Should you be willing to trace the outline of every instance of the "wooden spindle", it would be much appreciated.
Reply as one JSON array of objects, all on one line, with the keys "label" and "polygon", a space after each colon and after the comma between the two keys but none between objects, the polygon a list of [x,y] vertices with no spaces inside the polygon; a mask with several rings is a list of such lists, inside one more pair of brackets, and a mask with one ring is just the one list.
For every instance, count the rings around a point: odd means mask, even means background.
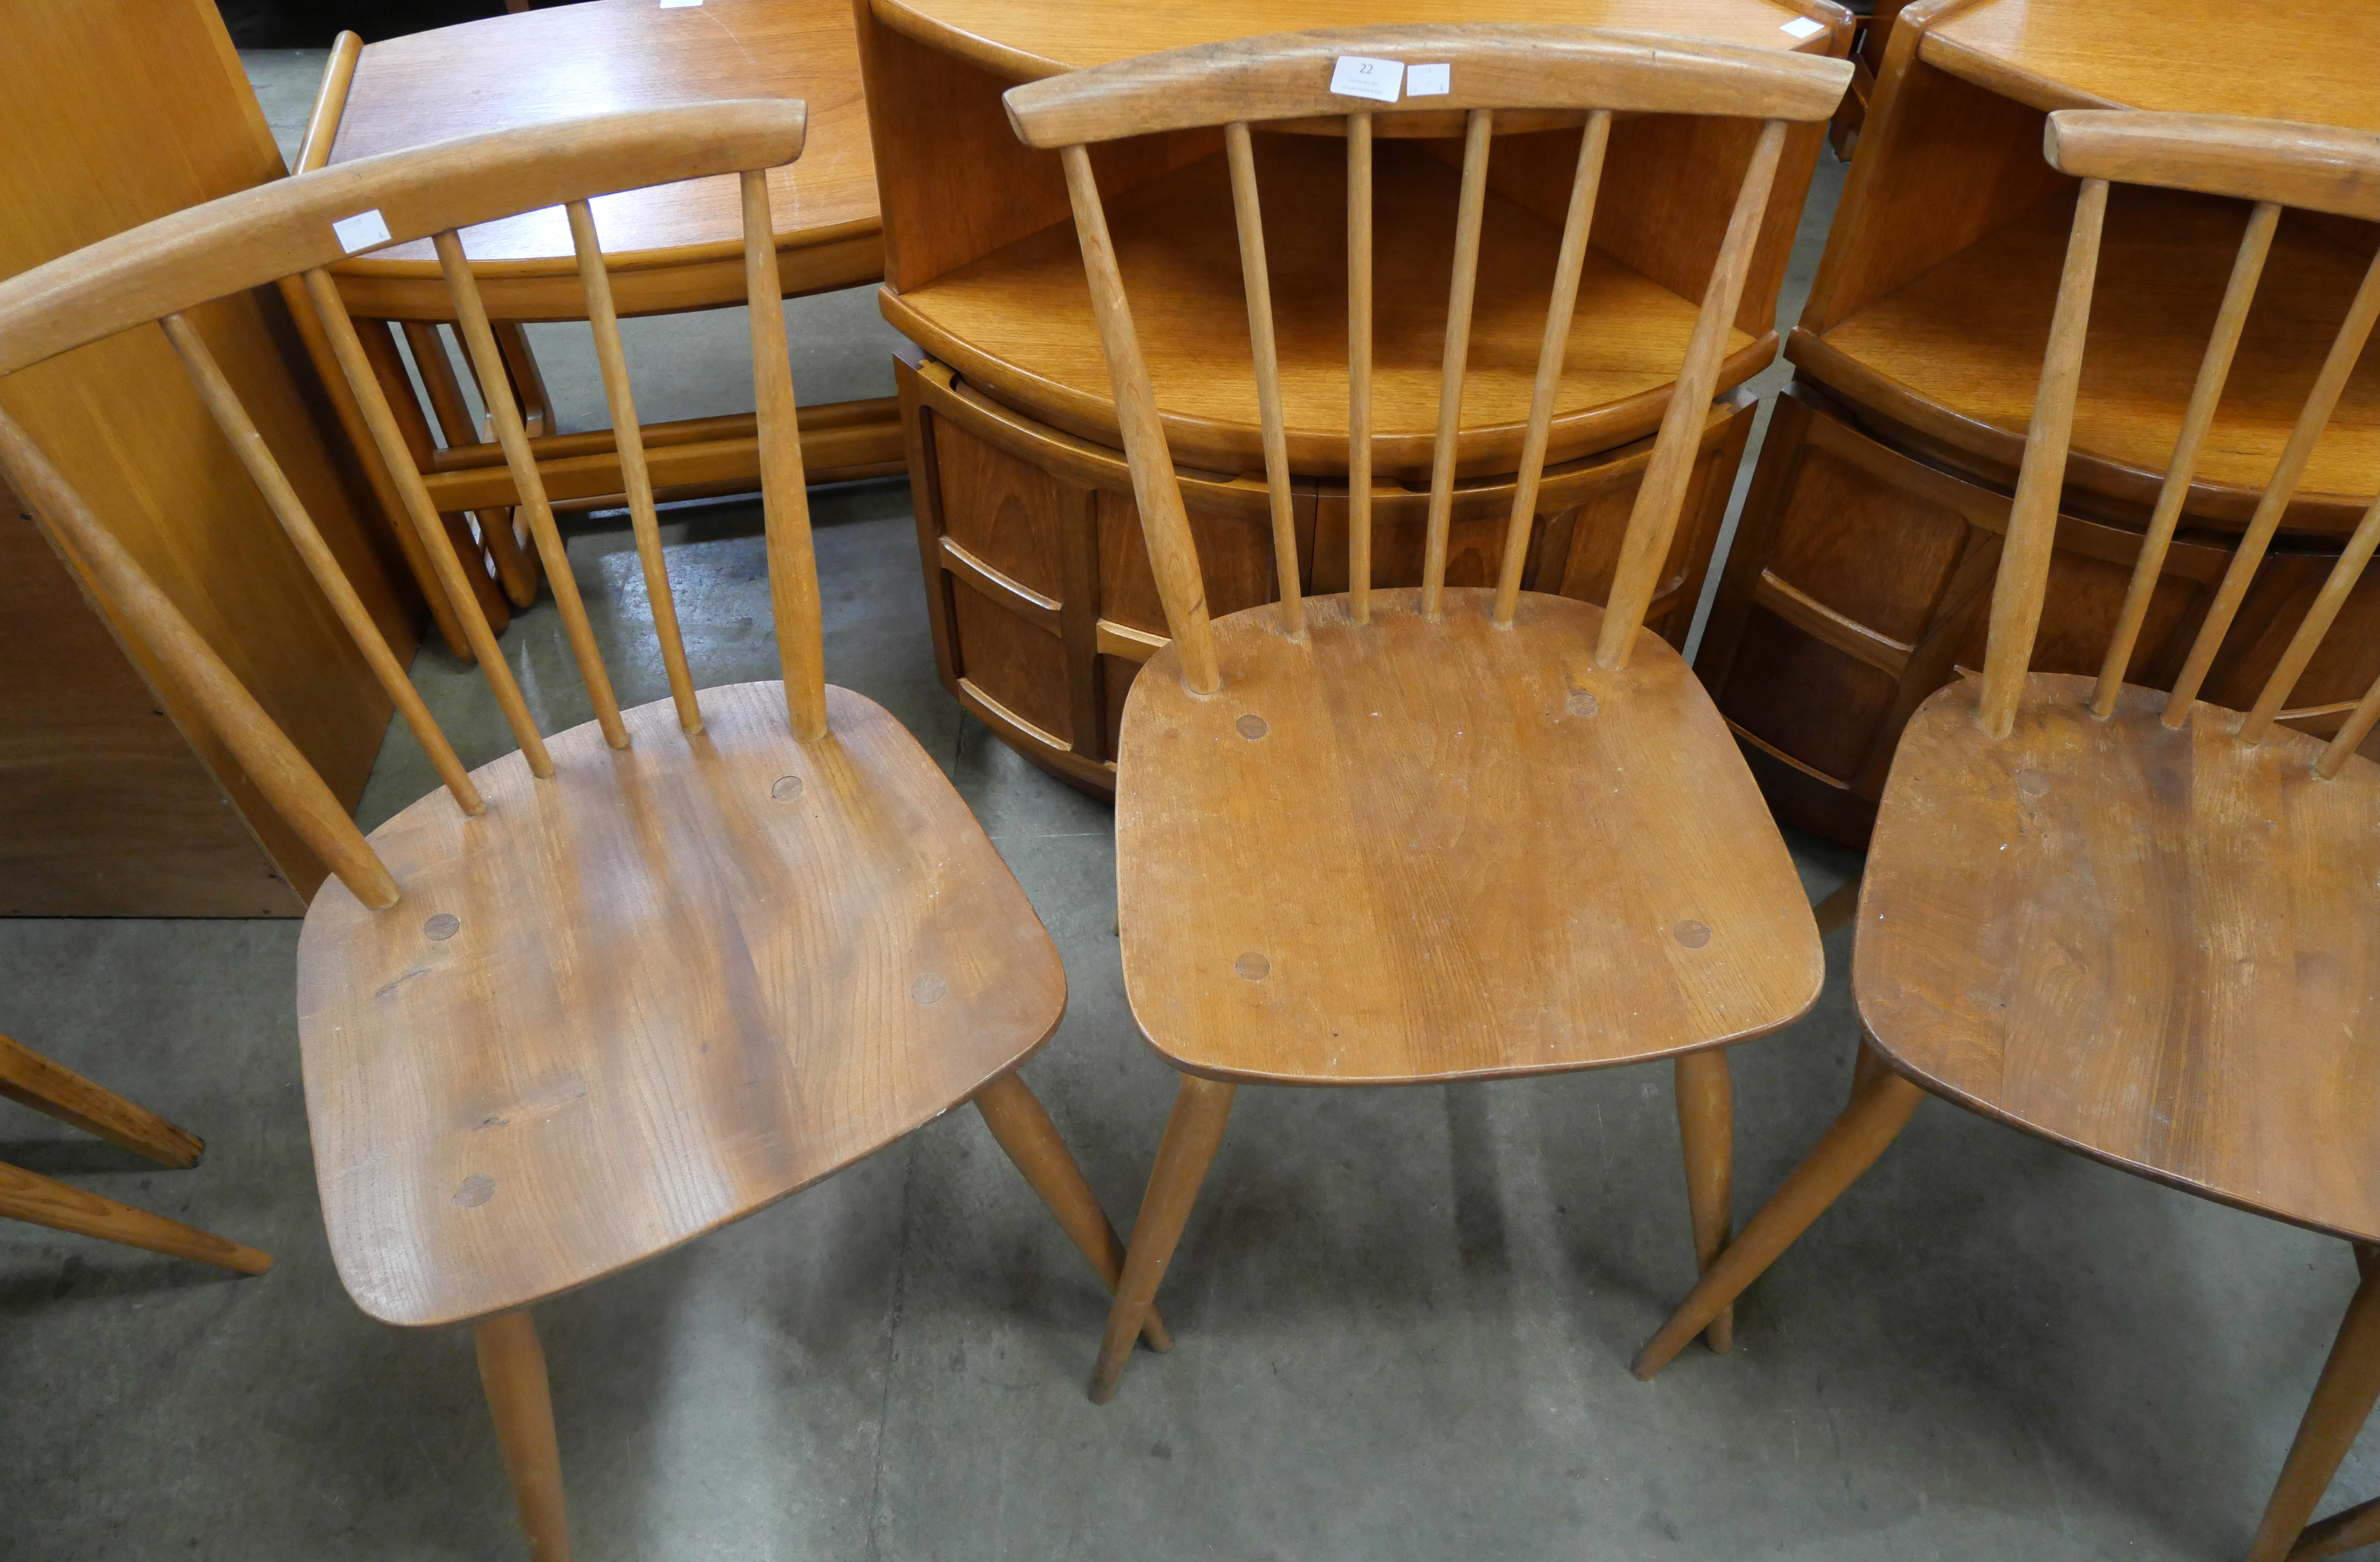
[{"label": "wooden spindle", "polygon": [[175,312],[160,321],[196,389],[315,580],[462,810],[474,817],[483,812],[484,803],[459,760],[382,634],[201,337],[182,315]]},{"label": "wooden spindle", "polygon": [[1596,666],[1612,672],[1624,668],[1666,563],[1701,441],[1702,430],[1726,354],[1726,344],[1759,238],[1761,222],[1781,153],[1786,127],[1782,121],[1766,121],[1750,158],[1722,244],[1633,505],[1607,598],[1595,656]]},{"label": "wooden spindle", "polygon": [[703,725],[668,580],[650,475],[607,271],[589,203],[576,201],[565,206],[614,437],[614,442],[656,633],[682,730],[690,735],[700,733]]},{"label": "wooden spindle", "polygon": [[2079,196],[2020,477],[2011,506],[1992,603],[1978,723],[1993,738],[2007,737],[2026,679],[2055,544],[2058,514],[2098,260],[2109,185],[2103,179],[2085,179]]},{"label": "wooden spindle", "polygon": [[2103,718],[2111,714],[2125,680],[2194,470],[2197,458],[2219,401],[2273,238],[2280,208],[2276,202],[2259,202],[2252,212],[2153,514],[2091,702],[2092,714]]},{"label": "wooden spindle", "polygon": [[1585,128],[1551,291],[1528,421],[1499,579],[1492,621],[1509,627],[1515,612],[1572,316],[1609,134],[1610,113],[1599,110],[1592,114]]},{"label": "wooden spindle", "polygon": [[0,470],[9,476],[55,547],[92,580],[111,616],[138,639],[183,689],[267,800],[362,904],[385,910],[400,898],[395,880],[326,784],[212,649],[6,412],[0,409]]},{"label": "wooden spindle", "polygon": [[2334,778],[2380,720],[2380,677],[2375,679],[2316,760],[2315,774],[2323,779]]},{"label": "wooden spindle", "polygon": [[1486,176],[1492,134],[1493,111],[1475,108],[1468,113],[1459,201],[1451,282],[1446,324],[1438,424],[1434,443],[1421,596],[1422,616],[1436,621],[1441,615],[1461,410],[1486,193]]},{"label": "wooden spindle", "polygon": [[1349,429],[1348,526],[1350,618],[1356,624],[1368,623],[1372,576],[1372,490],[1371,405],[1373,386],[1373,117],[1366,113],[1349,116],[1347,134],[1348,165]]},{"label": "wooden spindle", "polygon": [[1305,627],[1274,325],[1260,208],[1249,128],[1245,121],[1232,121],[1224,128],[1257,384],[1282,628],[1292,640],[1304,639]]},{"label": "wooden spindle", "polygon": [[481,388],[482,397],[539,551],[575,657],[606,741],[614,750],[626,749],[630,741],[532,453],[501,350],[456,231],[450,229],[435,235],[433,242],[456,313],[458,328]]},{"label": "wooden spindle", "polygon": [[1084,260],[1090,296],[1116,400],[1116,408],[1151,566],[1186,686],[1195,693],[1213,694],[1221,685],[1195,542],[1190,532],[1148,373],[1131,316],[1087,149],[1078,144],[1060,149]]},{"label": "wooden spindle", "polygon": [[434,506],[342,299],[327,272],[317,267],[303,274],[306,290],[388,473],[398,493],[477,660],[534,776],[546,779],[553,775],[552,761],[510,668],[504,659],[456,551]]},{"label": "wooden spindle", "polygon": [[2374,257],[2255,510],[2211,603],[2161,717],[2167,727],[2178,727],[2185,721],[2258,568],[2380,315],[2380,256]]},{"label": "wooden spindle", "polygon": [[827,735],[821,612],[795,395],[783,315],[783,299],[765,171],[747,171],[740,176],[746,277],[756,401],[758,436],[771,604],[789,720],[796,739],[809,742]]},{"label": "wooden spindle", "polygon": [[2247,743],[2260,743],[2265,738],[2273,720],[2292,691],[2380,543],[2380,498],[2376,498],[2361,519],[2254,703],[2238,728],[2238,737]]}]

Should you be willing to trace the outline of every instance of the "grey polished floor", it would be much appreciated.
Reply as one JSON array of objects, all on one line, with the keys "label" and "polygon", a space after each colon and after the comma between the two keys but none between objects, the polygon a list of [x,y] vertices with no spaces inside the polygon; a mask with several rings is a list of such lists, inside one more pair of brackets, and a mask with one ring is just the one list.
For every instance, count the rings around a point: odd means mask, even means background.
[{"label": "grey polished floor", "polygon": [[[1082,1392],[1104,1308],[1099,1289],[971,1114],[954,1114],[797,1200],[541,1311],[580,1556],[586,1558],[1517,1557],[2226,1558],[2244,1546],[2353,1281],[2342,1246],[2147,1185],[1933,1102],[1884,1160],[1746,1300],[1731,1360],[1693,1348],[1654,1385],[1629,1376],[1629,1358],[1692,1279],[1669,1073],[1656,1067],[1508,1085],[1332,1093],[1245,1091],[1163,1298],[1180,1348],[1135,1358],[1115,1403],[1094,1409]],[[0,1156],[270,1249],[274,1271],[248,1280],[21,1226],[0,1226],[0,1556],[445,1559],[519,1555],[509,1496],[463,1334],[395,1332],[357,1313],[333,1275],[318,1217],[291,1019],[295,924],[271,921],[0,921],[0,1028],[168,1113],[210,1141],[199,1170],[166,1174],[5,1105]],[[819,494],[831,677],[879,699],[919,735],[977,810],[1060,944],[1072,988],[1066,1024],[1028,1072],[1119,1224],[1129,1226],[1173,1083],[1135,1036],[1116,965],[1110,812],[1033,771],[960,714],[935,682],[905,488],[896,482]],[[1848,934],[1835,935],[1827,995],[1803,1024],[1735,1053],[1739,1210],[1747,1215],[1832,1117],[1849,1080]],[[767,599],[751,513],[731,506],[674,512],[671,558],[702,681],[770,676]],[[664,693],[625,533],[591,527],[572,546],[625,700]],[[864,294],[796,314],[806,395],[868,395],[885,344]],[[548,604],[519,619],[504,642],[548,730],[588,716]],[[433,650],[415,672],[470,763],[508,747],[480,679]],[[393,732],[361,812],[370,825],[431,786],[425,763]],[[736,376],[697,330],[650,340],[689,387]],[[303,116],[306,55],[252,60],[276,120]],[[2333,1504],[2380,1493],[2379,1434],[2344,1470]],[[1795,842],[1814,897],[1854,866],[1846,853]],[[1806,278],[1841,171],[1827,165],[1795,274]]]}]

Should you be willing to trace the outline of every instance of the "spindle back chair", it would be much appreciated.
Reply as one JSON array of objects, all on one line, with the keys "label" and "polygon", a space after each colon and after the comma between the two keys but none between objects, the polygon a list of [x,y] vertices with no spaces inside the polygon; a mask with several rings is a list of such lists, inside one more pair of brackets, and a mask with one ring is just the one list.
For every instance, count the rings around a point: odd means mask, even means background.
[{"label": "spindle back chair", "polygon": [[[24,432],[0,412],[0,464],[122,624],[167,668],[334,876],[311,900],[298,950],[299,1026],[312,1141],[334,1258],[358,1306],[395,1324],[477,1324],[481,1369],[534,1552],[568,1554],[544,1364],[527,1306],[660,1252],[797,1190],[969,1099],[1111,1287],[1123,1253],[1049,1117],[1015,1073],[1062,1017],[1065,983],[1054,949],[1021,890],[940,769],[880,706],[824,681],[820,615],[764,173],[799,155],[806,120],[800,102],[747,100],[604,116],[455,140],[306,174],[172,215],[0,284],[0,375],[152,321],[168,335],[203,402],[432,762],[443,785],[365,837],[301,753]],[[740,177],[766,550],[782,680],[697,689],[680,639],[592,201],[610,192],[725,174]],[[468,772],[323,543],[188,312],[208,299],[299,275],[519,747]],[[324,267],[354,250],[432,238],[595,719],[547,737],[491,634]],[[542,489],[457,230],[555,204],[567,212],[670,694],[621,710]]]},{"label": "spindle back chair", "polygon": [[[1221,1132],[1234,1082],[1370,1084],[1502,1077],[1675,1056],[1696,1254],[1709,1263],[1726,1232],[1730,1100],[1722,1046],[1790,1023],[1814,1001],[1822,971],[1816,935],[1788,856],[1722,724],[1676,652],[1638,633],[1664,566],[1789,125],[1827,119],[1850,73],[1841,61],[1639,32],[1497,24],[1376,28],[1274,36],[1160,54],[1026,84],[1005,97],[1018,135],[1062,162],[1147,544],[1172,640],[1142,671],[1125,711],[1118,760],[1120,933],[1130,1002],[1149,1043],[1184,1075],[1091,1387],[1109,1397]],[[1762,120],[1637,496],[1605,606],[1521,592],[1520,581],[1614,113],[1725,115]],[[1142,356],[1087,148],[1099,140],[1221,126],[1234,202],[1280,590],[1276,603],[1212,620],[1168,447],[1165,412]],[[1301,593],[1253,125],[1269,120],[1293,132],[1345,134],[1348,148],[1350,592],[1309,600]],[[1495,589],[1450,589],[1444,580],[1474,299],[1494,132],[1577,127],[1580,148],[1557,255],[1501,574]],[[1371,175],[1374,137],[1462,135],[1463,147],[1421,586],[1376,591],[1370,559],[1374,258],[1397,230],[1376,231]],[[1394,110],[1333,89],[1348,60],[1439,76],[1444,90]]]},{"label": "spindle back chair", "polygon": [[[2380,765],[2358,752],[2380,714],[2380,676],[2352,706],[2290,709],[2295,685],[2319,653],[2380,671],[2367,616],[2332,638],[2380,538],[2377,495],[2246,712],[2198,697],[2380,313],[2380,256],[2372,259],[2170,692],[2124,682],[2283,209],[2380,221],[2380,136],[2324,127],[2154,113],[2059,111],[2048,116],[2046,154],[2081,183],[2028,440],[1995,589],[1983,670],[1931,697],[1900,738],[1861,891],[1852,979],[1866,1035],[1852,1105],[1640,1356],[1639,1375],[1651,1376],[1882,1153],[1927,1091],[2155,1180],[2365,1245],[2366,1274],[2251,1555],[2262,1562],[2285,1556],[2380,1389],[2380,1284],[2369,1275],[2368,1245],[2380,1239],[2380,1031],[2368,1004],[2380,972]],[[2110,184],[2150,184],[2250,202],[2240,246],[2098,677],[2030,672],[2048,575]],[[2276,722],[2337,723],[2327,740]]]}]

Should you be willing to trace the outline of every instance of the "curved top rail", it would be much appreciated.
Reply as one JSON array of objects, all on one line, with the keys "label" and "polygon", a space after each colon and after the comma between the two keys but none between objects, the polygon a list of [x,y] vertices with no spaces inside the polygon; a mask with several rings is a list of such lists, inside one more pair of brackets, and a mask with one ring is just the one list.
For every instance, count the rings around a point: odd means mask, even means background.
[{"label": "curved top rail", "polygon": [[[1291,120],[1363,112],[1560,109],[1726,116],[1803,121],[1830,117],[1853,73],[1848,61],[1650,31],[1536,24],[1479,23],[1377,27],[1283,33],[1166,51],[1026,83],[1004,94],[1012,124],[1026,144],[1044,149],[1240,121]],[[1448,92],[1390,104],[1330,91],[1336,61],[1345,55],[1450,67]]]},{"label": "curved top rail", "polygon": [[332,225],[374,212],[387,231],[358,249],[408,241],[532,210],[626,189],[779,165],[799,156],[806,133],[806,105],[799,100],[744,99],[603,115],[450,140],[298,175],[160,218],[0,282],[0,375],[197,304],[334,262],[351,252]]},{"label": "curved top rail", "polygon": [[2336,127],[2223,116],[2115,110],[2063,110],[2047,116],[2044,153],[2049,164],[2069,175],[2264,201],[2380,222],[2380,134]]}]

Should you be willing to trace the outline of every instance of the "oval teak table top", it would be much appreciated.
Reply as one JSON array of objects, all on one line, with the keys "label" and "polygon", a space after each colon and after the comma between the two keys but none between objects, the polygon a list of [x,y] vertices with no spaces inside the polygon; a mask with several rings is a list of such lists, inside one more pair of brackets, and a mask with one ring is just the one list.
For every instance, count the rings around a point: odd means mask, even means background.
[{"label": "oval teak table top", "polygon": [[[798,97],[808,105],[808,140],[800,160],[770,175],[772,214],[781,249],[829,243],[880,231],[878,199],[851,10],[842,0],[717,0],[664,8],[649,0],[589,0],[577,4],[497,17],[369,44],[360,55],[328,158],[333,164],[445,139],[588,114],[741,97]],[[740,254],[740,207],[735,180],[724,177],[616,194],[592,202],[601,243],[613,259],[647,265]],[[469,229],[465,249],[475,262],[539,262],[568,268],[573,255],[565,214],[553,208]],[[427,242],[394,248],[342,267],[342,272],[434,273],[435,259]]]},{"label": "oval teak table top", "polygon": [[1785,0],[1208,0],[1203,4],[1122,5],[1111,0],[873,0],[874,15],[888,27],[950,51],[993,73],[1030,79],[1148,53],[1268,33],[1343,27],[1487,21],[1634,28],[1785,49],[1824,49],[1824,31],[1804,40],[1782,30],[1804,13]]}]

